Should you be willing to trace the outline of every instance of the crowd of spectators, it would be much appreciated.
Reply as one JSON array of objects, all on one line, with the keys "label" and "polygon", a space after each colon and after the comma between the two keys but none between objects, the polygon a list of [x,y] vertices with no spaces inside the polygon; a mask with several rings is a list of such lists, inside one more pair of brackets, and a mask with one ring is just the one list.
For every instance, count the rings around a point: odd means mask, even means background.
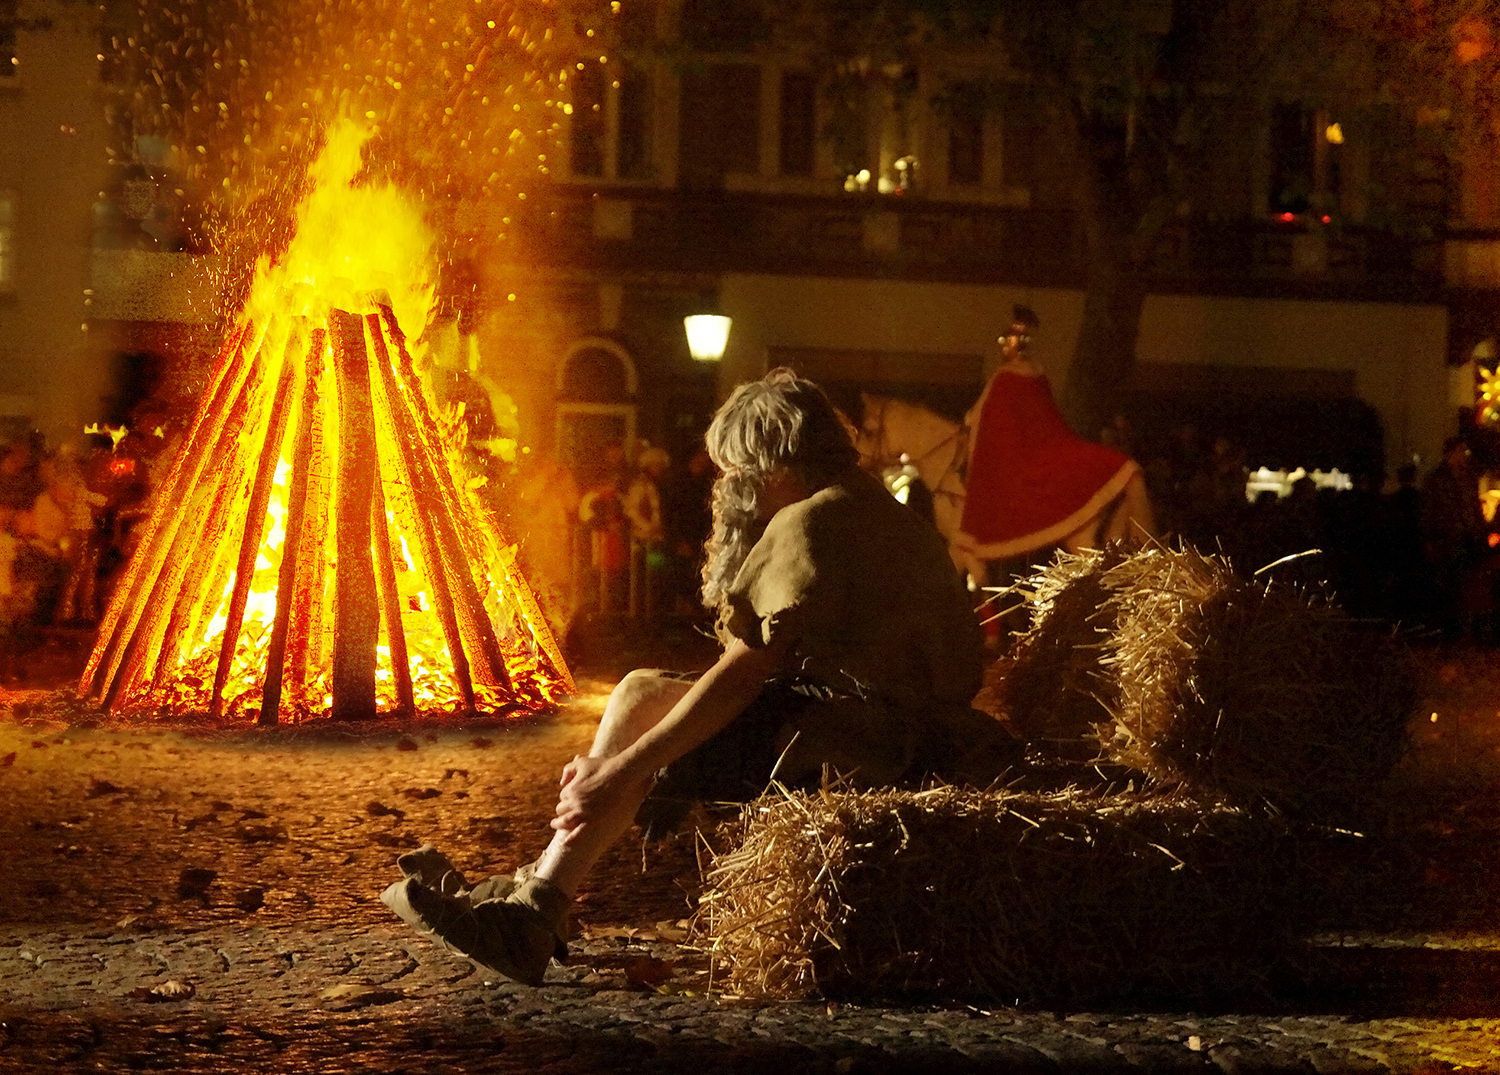
[{"label": "crowd of spectators", "polygon": [[705,450],[700,449],[684,461],[675,462],[665,450],[642,442],[632,459],[627,460],[622,448],[607,454],[601,465],[582,477],[578,517],[587,541],[586,569],[583,573],[584,605],[590,614],[606,618],[623,614],[649,628],[668,620],[697,620],[704,612],[696,599],[699,561],[711,526],[710,495],[715,472]]},{"label": "crowd of spectators", "polygon": [[[1244,571],[1266,570],[1274,579],[1325,589],[1356,616],[1382,619],[1431,636],[1500,644],[1500,520],[1486,520],[1480,508],[1480,478],[1494,466],[1489,449],[1474,450],[1469,438],[1451,437],[1437,466],[1423,475],[1415,464],[1401,465],[1389,490],[1382,473],[1353,473],[1341,488],[1300,476],[1285,495],[1269,490],[1247,496],[1250,469],[1244,452],[1223,436],[1202,437],[1188,426],[1178,430],[1154,451],[1130,442],[1128,426],[1116,424],[1107,437],[1134,454],[1145,469],[1162,538],[1222,553]],[[126,563],[169,442],[150,420],[52,448],[34,431],[0,446],[0,686],[16,683],[28,657],[51,631],[95,627],[117,574]],[[703,453],[678,462],[649,447],[627,463],[622,458],[574,495],[558,533],[547,532],[548,545],[572,545],[564,531],[577,529],[583,540],[585,577],[570,583],[567,551],[553,571],[559,591],[583,588],[568,610],[593,616],[628,614],[649,630],[668,620],[697,620],[703,613],[696,599],[699,560],[709,524],[709,491],[715,474]],[[556,473],[544,483],[555,500]]]},{"label": "crowd of spectators", "polygon": [[40,433],[29,432],[0,447],[0,685],[11,686],[21,681],[28,659],[54,630],[76,628],[86,631],[96,625],[111,585],[130,555],[135,524],[146,512],[152,460],[159,454],[162,437],[152,432],[89,435],[79,441],[51,447]]},{"label": "crowd of spectators", "polygon": [[1344,481],[1320,484],[1308,475],[1297,477],[1286,491],[1248,492],[1251,470],[1244,451],[1222,436],[1204,437],[1183,426],[1157,451],[1136,451],[1146,472],[1160,528],[1168,540],[1182,539],[1203,550],[1222,552],[1244,571],[1266,570],[1273,578],[1326,589],[1355,616],[1383,619],[1422,634],[1500,643],[1500,548],[1500,519],[1486,520],[1481,509],[1480,484],[1486,451],[1476,449],[1477,435],[1450,437],[1437,464],[1424,474],[1414,462],[1399,466],[1388,489],[1385,474],[1366,470],[1343,475]]}]

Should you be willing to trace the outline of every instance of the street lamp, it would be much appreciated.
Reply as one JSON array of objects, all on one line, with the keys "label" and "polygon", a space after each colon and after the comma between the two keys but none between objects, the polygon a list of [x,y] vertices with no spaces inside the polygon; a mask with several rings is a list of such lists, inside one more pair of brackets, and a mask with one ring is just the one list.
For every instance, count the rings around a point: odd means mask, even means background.
[{"label": "street lamp", "polygon": [[690,353],[693,359],[707,362],[720,360],[725,352],[732,319],[727,316],[716,314],[695,314],[684,317],[684,321]]}]

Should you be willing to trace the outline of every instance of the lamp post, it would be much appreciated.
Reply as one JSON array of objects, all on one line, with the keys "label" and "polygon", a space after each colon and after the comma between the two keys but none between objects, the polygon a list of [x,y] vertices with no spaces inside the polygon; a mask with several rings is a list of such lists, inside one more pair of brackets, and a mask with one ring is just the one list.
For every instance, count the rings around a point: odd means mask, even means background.
[{"label": "lamp post", "polygon": [[694,361],[713,362],[723,358],[732,321],[727,315],[703,313],[686,316],[684,322],[690,353]]}]

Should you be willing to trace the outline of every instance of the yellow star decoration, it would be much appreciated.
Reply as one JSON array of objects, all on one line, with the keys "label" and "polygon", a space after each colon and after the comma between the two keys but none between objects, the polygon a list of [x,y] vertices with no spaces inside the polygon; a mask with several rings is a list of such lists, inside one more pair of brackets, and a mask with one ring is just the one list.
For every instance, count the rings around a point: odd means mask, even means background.
[{"label": "yellow star decoration", "polygon": [[1500,364],[1493,368],[1478,367],[1478,420],[1482,423],[1491,423],[1500,422]]}]

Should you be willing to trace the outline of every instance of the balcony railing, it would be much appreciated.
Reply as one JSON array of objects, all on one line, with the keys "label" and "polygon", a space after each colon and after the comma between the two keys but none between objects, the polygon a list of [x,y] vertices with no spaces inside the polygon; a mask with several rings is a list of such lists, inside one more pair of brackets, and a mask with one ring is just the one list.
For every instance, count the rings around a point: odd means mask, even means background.
[{"label": "balcony railing", "polygon": [[[531,218],[519,229],[533,258],[563,266],[659,271],[746,272],[894,277],[982,283],[1001,282],[1063,287],[1083,285],[1087,261],[1082,235],[1072,215],[1065,211],[947,203],[871,195],[804,196],[559,187],[532,201]],[[1411,299],[1439,292],[1444,284],[1442,242],[1407,239],[1372,229],[1265,222],[1209,223],[1197,221],[1171,225],[1159,239],[1151,269],[1153,290]]]},{"label": "balcony railing", "polygon": [[[564,272],[751,273],[863,277],[1064,287],[1083,287],[1088,262],[1082,235],[1070,213],[1052,210],[956,204],[873,196],[828,197],[613,189],[606,192],[560,186],[528,199],[529,209],[505,229],[515,245],[490,254]],[[1370,229],[1301,227],[1279,223],[1176,223],[1163,232],[1155,250],[1149,287],[1159,293],[1202,293],[1363,300],[1437,301],[1445,288],[1500,288],[1500,240],[1493,238],[1417,241]],[[232,267],[214,255],[95,248],[91,314],[104,319],[208,322],[222,315]]]}]

